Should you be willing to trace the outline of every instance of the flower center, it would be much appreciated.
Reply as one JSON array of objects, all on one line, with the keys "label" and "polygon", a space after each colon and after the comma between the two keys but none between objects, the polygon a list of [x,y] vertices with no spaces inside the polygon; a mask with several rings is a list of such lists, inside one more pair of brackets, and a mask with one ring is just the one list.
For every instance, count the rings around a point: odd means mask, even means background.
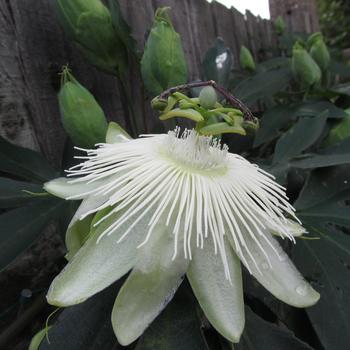
[{"label": "flower center", "polygon": [[161,150],[161,154],[175,163],[179,166],[192,171],[196,170],[200,172],[221,173],[227,169],[227,161],[228,145],[221,145],[221,141],[211,136],[199,136],[196,131],[186,129],[181,135],[180,128],[177,127],[174,131],[169,131]]}]

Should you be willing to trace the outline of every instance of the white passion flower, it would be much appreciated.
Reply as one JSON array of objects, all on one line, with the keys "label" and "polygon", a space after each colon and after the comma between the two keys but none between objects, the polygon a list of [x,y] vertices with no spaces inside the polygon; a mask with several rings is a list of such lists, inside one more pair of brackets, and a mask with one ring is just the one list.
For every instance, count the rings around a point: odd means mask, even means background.
[{"label": "white passion flower", "polygon": [[47,296],[49,303],[59,306],[67,306],[79,303],[107,287],[131,270],[116,299],[112,314],[112,325],[121,345],[129,344],[138,338],[172,298],[186,274],[199,303],[208,319],[217,331],[232,342],[238,342],[244,327],[244,308],[241,269],[240,261],[255,278],[277,298],[295,307],[307,307],[317,302],[319,295],[303,278],[271,234],[290,239],[305,232],[295,216],[293,207],[289,204],[283,188],[275,182],[269,174],[240,156],[228,152],[228,148],[212,137],[200,136],[193,130],[181,132],[177,129],[166,134],[148,135],[131,140],[120,134],[114,143],[99,144],[97,149],[81,150],[86,153],[81,164],[69,170],[68,178],[59,178],[45,184],[45,189],[55,195],[70,200],[83,200],[69,227],[66,238],[69,262],[62,272],[53,281]]}]

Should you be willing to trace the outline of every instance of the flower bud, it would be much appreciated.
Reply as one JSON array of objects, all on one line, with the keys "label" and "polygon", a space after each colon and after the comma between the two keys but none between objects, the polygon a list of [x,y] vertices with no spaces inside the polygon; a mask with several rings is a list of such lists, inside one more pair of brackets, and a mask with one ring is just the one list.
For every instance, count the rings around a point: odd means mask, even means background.
[{"label": "flower bud", "polygon": [[324,71],[328,68],[330,61],[330,55],[327,47],[324,41],[321,33],[315,33],[309,38],[308,43],[310,43],[310,53],[312,57],[316,62],[318,64],[322,71]]},{"label": "flower bud", "polygon": [[274,23],[276,32],[278,35],[282,35],[284,33],[286,26],[284,20],[281,16],[278,16],[275,21]]},{"label": "flower bud", "polygon": [[338,123],[338,124],[331,129],[329,133],[327,138],[325,139],[324,144],[326,146],[330,146],[342,141],[345,139],[350,137],[350,108],[344,111],[348,114]]},{"label": "flower bud", "polygon": [[210,86],[207,86],[202,89],[199,96],[199,102],[202,107],[208,109],[213,109],[217,101],[217,96],[216,92],[214,88]]},{"label": "flower bud", "polygon": [[109,73],[118,75],[126,69],[127,61],[127,52],[123,43],[113,25],[111,14],[107,7],[99,0],[57,0],[56,3],[57,12],[65,30],[71,37],[89,61],[98,68]]},{"label": "flower bud", "polygon": [[254,59],[250,51],[245,46],[241,46],[240,55],[240,64],[243,69],[246,69],[251,71],[255,71],[256,67]]},{"label": "flower bud", "polygon": [[144,53],[141,62],[141,72],[146,89],[153,95],[157,95],[168,88],[174,86],[187,82],[187,66],[179,34],[175,31],[169,16],[167,13],[168,8],[161,8],[156,11],[154,23],[146,43]]},{"label": "flower bud", "polygon": [[107,129],[107,122],[103,111],[91,93],[85,88],[65,69],[63,73],[62,85],[58,95],[59,105],[61,113],[62,121],[64,128],[71,138],[75,145],[86,148],[92,147],[97,143],[104,142]]},{"label": "flower bud", "polygon": [[296,80],[301,82],[302,87],[309,87],[316,84],[320,81],[321,77],[321,71],[318,65],[306,50],[298,43],[296,43],[293,48],[292,64],[292,68],[293,74]]}]

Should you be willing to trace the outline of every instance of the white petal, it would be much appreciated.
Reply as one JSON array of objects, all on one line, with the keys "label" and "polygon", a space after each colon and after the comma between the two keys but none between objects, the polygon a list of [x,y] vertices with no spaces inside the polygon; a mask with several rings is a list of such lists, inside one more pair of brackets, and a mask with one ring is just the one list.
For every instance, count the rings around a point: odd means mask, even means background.
[{"label": "white petal", "polygon": [[214,246],[210,235],[204,242],[203,250],[198,248],[193,250],[193,260],[191,261],[187,275],[195,295],[201,307],[209,321],[219,333],[232,342],[238,342],[243,331],[245,321],[244,312],[244,306],[242,280],[240,262],[227,241],[225,247],[232,284],[227,280],[220,255],[214,253]]},{"label": "white petal", "polygon": [[111,143],[109,144],[130,141],[131,137],[118,123],[114,122],[110,122],[108,126],[107,132],[106,135],[106,143]]},{"label": "white petal", "polygon": [[[242,262],[246,261],[253,276],[268,290],[277,298],[290,305],[297,307],[307,307],[313,305],[318,301],[320,296],[303,277],[294,265],[277,241],[271,235],[267,230],[263,230],[264,236],[257,235],[256,238],[259,242],[269,258],[267,262],[266,257],[256,243],[251,237],[244,227],[240,227],[246,241],[248,247],[258,266],[256,266],[247,252],[245,248],[242,249],[243,259],[240,253],[236,250],[237,255],[241,257]],[[230,240],[231,245],[235,248],[233,242]],[[276,250],[279,255],[277,257]]]},{"label": "white petal", "polygon": [[188,266],[188,260],[185,259],[182,254],[178,254],[175,260],[172,260],[174,245],[174,241],[173,237],[165,225],[159,225],[153,233],[147,244],[140,249],[139,254],[139,258],[137,264],[121,289],[115,303],[112,314],[112,324],[116,335],[120,344],[127,345],[136,340],[165,307],[172,298],[181,282]]},{"label": "white petal", "polygon": [[65,256],[68,261],[71,260],[78,250],[82,247],[84,243],[87,239],[90,233],[91,227],[90,227],[92,219],[93,219],[93,215],[91,215],[82,220],[77,220],[71,225],[69,227],[66,233],[65,242],[67,250],[67,254]]},{"label": "white petal", "polygon": [[91,214],[86,217],[87,213],[90,213],[96,209],[101,205],[108,200],[108,196],[92,196],[83,200],[69,224],[65,237],[65,242],[68,253],[66,255],[67,260],[71,260],[71,259],[80,248],[86,240],[88,235],[90,234],[90,225],[94,215]]},{"label": "white petal", "polygon": [[[82,193],[90,191],[96,188],[96,182],[89,184],[85,182],[81,182],[71,183],[72,179],[62,177],[50,181],[45,183],[43,187],[48,192],[60,198],[66,199],[72,196],[77,196]],[[82,195],[74,199],[82,199],[86,196]]]},{"label": "white petal", "polygon": [[[293,220],[289,219],[285,219],[288,220],[284,223],[284,227],[292,236],[297,237],[299,237],[308,232],[307,231],[302,225],[301,225]],[[267,227],[273,235],[275,235],[279,237],[283,237],[283,233],[279,230],[279,225],[274,225],[270,222],[266,222]]]},{"label": "white petal", "polygon": [[113,234],[104,236],[97,245],[97,239],[103,231],[122,214],[117,213],[112,215],[97,226],[96,230],[84,245],[51,284],[47,297],[49,303],[58,306],[67,306],[76,304],[81,302],[105,288],[121,277],[133,267],[136,261],[137,247],[144,238],[144,227],[150,219],[147,216],[138,222],[129,234],[127,239],[117,242],[130,225],[134,222],[136,218],[132,217],[117,229]]},{"label": "white petal", "polygon": [[87,215],[94,213],[94,211],[108,200],[108,196],[104,196],[100,195],[102,196],[91,196],[83,200],[80,205],[73,217],[68,227],[69,228],[74,225],[76,221],[84,219]]}]

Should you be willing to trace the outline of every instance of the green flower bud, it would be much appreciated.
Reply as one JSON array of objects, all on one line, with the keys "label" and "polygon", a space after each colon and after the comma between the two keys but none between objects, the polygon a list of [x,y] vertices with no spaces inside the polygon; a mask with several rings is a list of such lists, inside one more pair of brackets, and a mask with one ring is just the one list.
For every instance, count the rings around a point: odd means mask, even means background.
[{"label": "green flower bud", "polygon": [[323,38],[322,33],[318,32],[316,32],[312,34],[308,37],[307,42],[308,49],[309,47],[310,49],[312,45],[319,40],[323,40]]},{"label": "green flower bud", "polygon": [[345,139],[350,137],[350,108],[344,111],[348,114],[346,115],[338,124],[331,129],[327,138],[325,139],[324,144],[326,146],[330,146],[342,141]]},{"label": "green flower bud", "polygon": [[125,71],[127,63],[127,51],[122,41],[113,26],[111,14],[107,7],[99,0],[56,0],[56,6],[59,17],[66,31],[71,37],[89,61],[98,68],[109,73],[118,74]]},{"label": "green flower bud", "polygon": [[283,18],[280,16],[278,16],[275,21],[274,23],[275,27],[275,29],[278,35],[282,35],[284,33],[286,26],[286,25]]},{"label": "green flower bud", "polygon": [[301,82],[302,87],[309,87],[318,83],[321,79],[321,71],[318,65],[306,50],[298,43],[296,43],[293,48],[292,64],[292,68],[293,74],[296,80]]},{"label": "green flower bud", "polygon": [[63,73],[62,85],[58,95],[59,105],[61,113],[62,121],[64,128],[71,138],[75,145],[86,148],[92,147],[97,143],[104,142],[107,129],[107,122],[103,111],[91,93],[85,88],[65,69]]},{"label": "green flower bud", "polygon": [[144,53],[141,62],[141,72],[146,89],[153,95],[158,95],[163,91],[170,87],[185,83],[187,80],[187,66],[179,34],[175,31],[169,16],[167,13],[168,8],[161,8],[156,11],[154,23],[146,43]]},{"label": "green flower bud", "polygon": [[330,54],[321,34],[319,33],[314,33],[319,35],[313,37],[310,41],[311,42],[310,53],[312,57],[316,62],[318,64],[322,71],[324,71],[328,68],[330,61]]},{"label": "green flower bud", "polygon": [[244,46],[241,46],[240,53],[240,64],[243,69],[246,69],[251,71],[255,71],[256,67],[254,59],[249,49]]},{"label": "green flower bud", "polygon": [[213,109],[217,101],[217,96],[216,92],[214,88],[210,86],[207,86],[202,89],[199,96],[199,102],[202,107],[208,109]]}]

